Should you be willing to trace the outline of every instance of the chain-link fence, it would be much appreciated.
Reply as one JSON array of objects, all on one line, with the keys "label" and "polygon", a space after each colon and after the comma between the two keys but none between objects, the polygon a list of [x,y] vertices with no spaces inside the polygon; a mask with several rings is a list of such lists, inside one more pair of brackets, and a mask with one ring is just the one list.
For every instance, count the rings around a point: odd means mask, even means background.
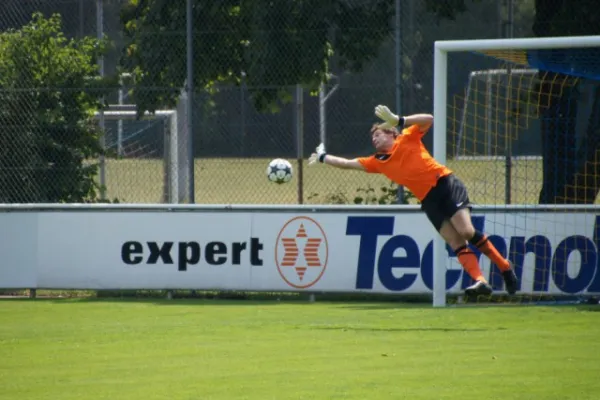
[{"label": "chain-link fence", "polygon": [[[326,2],[315,0],[248,1],[192,1],[193,30],[188,30],[186,1],[52,0],[4,0],[0,12],[1,47],[11,49],[0,54],[0,93],[3,100],[0,104],[0,192],[4,202],[119,200],[123,202],[266,203],[365,203],[397,201],[395,189],[384,177],[305,164],[308,156],[322,140],[330,153],[348,157],[368,155],[372,150],[368,131],[374,120],[373,107],[383,103],[403,114],[432,111],[433,94],[433,43],[437,40],[534,36],[535,1],[491,0],[459,2],[420,0],[354,0]],[[465,94],[469,72],[489,68],[489,63],[482,57],[453,62],[448,89],[449,94]],[[265,172],[269,160],[282,157],[291,160],[295,174],[292,182],[279,186],[268,181]],[[39,30],[42,20],[31,20],[36,11],[48,18],[53,14],[60,14],[60,32],[75,44],[46,42],[34,33],[42,31],[55,38],[58,32]],[[190,104],[186,97],[189,65],[193,65],[193,96]],[[107,38],[107,46],[101,58],[96,51],[103,42],[85,42]],[[16,49],[30,45],[32,57],[27,58]],[[100,67],[93,74],[89,68],[74,67],[78,62]],[[24,33],[28,23],[31,29],[20,36],[10,36],[13,29]],[[187,37],[192,37],[192,52],[188,54]],[[423,140],[432,149],[432,134]],[[97,134],[99,150],[92,143]],[[555,0],[556,8],[566,2]],[[96,101],[106,104],[95,108]]]}]

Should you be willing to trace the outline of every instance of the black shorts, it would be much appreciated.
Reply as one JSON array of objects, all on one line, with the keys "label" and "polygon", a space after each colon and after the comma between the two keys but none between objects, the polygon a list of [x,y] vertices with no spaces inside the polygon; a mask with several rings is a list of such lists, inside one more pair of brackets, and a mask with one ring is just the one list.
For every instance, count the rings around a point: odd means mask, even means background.
[{"label": "black shorts", "polygon": [[466,208],[471,209],[471,205],[466,188],[463,182],[453,174],[439,178],[436,184],[427,194],[421,203],[421,208],[426,214],[428,218],[434,226],[437,231],[439,231],[444,221],[450,219],[458,210]]}]

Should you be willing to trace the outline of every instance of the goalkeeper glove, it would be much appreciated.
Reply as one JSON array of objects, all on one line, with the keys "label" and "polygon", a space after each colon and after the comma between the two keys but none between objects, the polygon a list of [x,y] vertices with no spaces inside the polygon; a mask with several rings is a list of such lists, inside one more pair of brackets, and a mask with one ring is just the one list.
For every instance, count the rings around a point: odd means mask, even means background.
[{"label": "goalkeeper glove", "polygon": [[309,166],[314,164],[318,161],[322,163],[324,162],[324,157],[325,159],[326,153],[325,148],[323,143],[321,143],[316,149],[314,153],[313,152],[309,158]]},{"label": "goalkeeper glove", "polygon": [[387,123],[393,126],[399,126],[402,128],[404,125],[404,117],[400,117],[396,114],[392,113],[388,107],[384,105],[379,105],[375,107],[375,115]]}]

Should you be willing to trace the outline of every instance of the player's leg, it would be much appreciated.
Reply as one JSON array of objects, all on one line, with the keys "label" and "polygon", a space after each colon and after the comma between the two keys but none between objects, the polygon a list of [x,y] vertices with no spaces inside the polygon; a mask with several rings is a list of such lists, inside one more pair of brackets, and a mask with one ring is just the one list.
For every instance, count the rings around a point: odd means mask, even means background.
[{"label": "player's leg", "polygon": [[501,272],[504,280],[507,292],[513,295],[518,288],[518,281],[511,264],[507,259],[500,254],[493,244],[484,233],[476,230],[472,224],[470,208],[470,203],[465,186],[459,179],[455,178],[449,183],[450,197],[451,201],[445,202],[446,213],[451,215],[450,220],[451,224],[461,236],[471,244],[476,247],[495,264],[497,265]]},{"label": "player's leg", "polygon": [[501,255],[485,234],[475,229],[472,223],[470,210],[464,208],[456,211],[456,213],[449,219],[454,227],[464,239],[468,240],[470,244],[476,247],[503,271],[510,269],[510,264],[508,260]]},{"label": "player's leg", "polygon": [[468,242],[458,233],[449,220],[445,220],[440,227],[439,232],[446,242],[454,251],[460,264],[467,273],[475,282],[474,284],[465,289],[465,294],[469,296],[472,295],[488,295],[492,293],[492,289],[483,275],[479,263],[478,259],[474,252],[468,246]]},{"label": "player's leg", "polygon": [[421,207],[434,227],[450,247],[455,253],[459,262],[465,271],[475,282],[475,284],[466,289],[465,293],[469,296],[475,294],[491,294],[492,290],[482,274],[477,256],[468,248],[468,243],[456,230],[440,210],[439,203],[439,199],[435,192],[429,194],[422,203]]}]

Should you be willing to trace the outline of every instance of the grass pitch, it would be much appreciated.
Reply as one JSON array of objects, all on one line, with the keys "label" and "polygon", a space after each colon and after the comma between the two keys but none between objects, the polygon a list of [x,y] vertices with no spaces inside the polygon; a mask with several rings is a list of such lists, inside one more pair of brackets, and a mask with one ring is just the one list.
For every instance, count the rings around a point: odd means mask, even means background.
[{"label": "grass pitch", "polygon": [[[296,160],[290,160],[294,168],[294,177],[290,183],[279,185],[269,182],[266,176],[266,169],[270,159],[252,158],[214,158],[196,159],[195,166],[195,203],[214,204],[299,204],[299,168]],[[361,189],[374,188],[377,195],[382,195],[380,189],[389,185],[389,181],[382,175],[365,173],[360,171],[346,171],[321,165],[308,167],[304,161],[302,192],[302,203],[317,204],[353,204],[355,198],[364,195]],[[111,199],[118,198],[121,202],[142,203],[162,203],[164,198],[165,178],[165,168],[161,160],[151,159],[107,159],[106,164],[107,197]],[[505,204],[506,180],[505,165],[503,160],[452,160],[447,164],[469,187],[471,200],[477,204]],[[510,193],[512,204],[537,204],[542,182],[542,160],[516,159],[512,168]]]},{"label": "grass pitch", "polygon": [[0,300],[0,399],[261,399],[512,399],[577,400],[596,399],[600,390],[600,329],[598,308],[579,306],[543,307],[539,306],[473,307],[434,309],[427,306],[406,307],[393,303],[321,303],[206,300]]}]

